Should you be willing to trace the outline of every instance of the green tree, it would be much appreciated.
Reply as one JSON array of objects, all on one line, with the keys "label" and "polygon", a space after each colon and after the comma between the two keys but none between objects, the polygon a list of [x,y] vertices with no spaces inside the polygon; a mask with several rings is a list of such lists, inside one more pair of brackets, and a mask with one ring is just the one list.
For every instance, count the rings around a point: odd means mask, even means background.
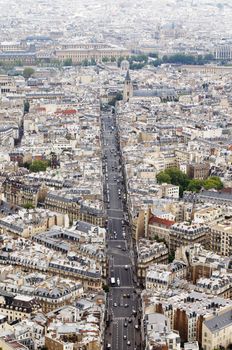
[{"label": "green tree", "polygon": [[104,63],[109,62],[109,58],[106,56],[102,58],[102,62]]},{"label": "green tree", "polygon": [[121,63],[125,58],[126,57],[120,56],[117,61],[118,68],[119,66],[120,68]]},{"label": "green tree", "polygon": [[157,174],[156,178],[157,178],[158,183],[171,183],[171,178],[165,171],[161,171],[161,172]]},{"label": "green tree", "polygon": [[28,203],[27,203],[23,205],[23,208],[28,209],[34,209],[35,208],[32,204]]},{"label": "green tree", "polygon": [[102,287],[106,294],[107,293],[109,292],[109,286],[107,285],[103,285],[103,287]]},{"label": "green tree", "polygon": [[110,62],[115,62],[116,60],[116,59],[113,55],[110,60],[112,61]]},{"label": "green tree", "polygon": [[193,179],[191,180],[190,180],[188,185],[187,190],[193,192],[199,192],[203,186],[204,185],[204,181],[203,180]]},{"label": "green tree", "polygon": [[30,108],[30,104],[28,100],[25,100],[24,103],[24,114],[29,113]]},{"label": "green tree", "polygon": [[29,67],[25,67],[23,71],[23,76],[25,79],[29,79],[35,72],[33,68]]},{"label": "green tree", "polygon": [[151,52],[151,54],[150,52],[148,56],[152,58],[158,58],[158,54],[155,52]]},{"label": "green tree", "polygon": [[95,59],[93,58],[91,58],[90,65],[96,65],[97,64]]},{"label": "green tree", "polygon": [[156,175],[157,180],[159,183],[164,182],[170,183],[179,187],[180,196],[182,197],[183,193],[187,188],[190,180],[187,175],[177,168],[170,168]]},{"label": "green tree", "polygon": [[68,58],[64,60],[63,65],[64,66],[72,66],[73,64],[72,59],[70,58]]},{"label": "green tree", "polygon": [[174,261],[175,257],[175,253],[172,251],[171,251],[168,256],[168,262],[171,263]]},{"label": "green tree", "polygon": [[81,64],[83,65],[81,66],[88,66],[89,64],[88,60],[86,59],[84,60],[83,60]]},{"label": "green tree", "polygon": [[173,167],[173,168],[166,169],[166,171],[165,171],[171,178],[171,183],[174,185],[182,186],[184,191],[186,189],[188,185],[190,180],[189,179],[187,175],[177,168]]},{"label": "green tree", "polygon": [[213,177],[209,177],[205,180],[203,185],[205,189],[214,189],[212,188],[219,190],[223,188],[223,184],[219,177],[215,176],[211,176]]},{"label": "green tree", "polygon": [[32,172],[46,171],[47,167],[50,165],[49,162],[50,161],[37,160],[35,160],[30,164],[29,169]]},{"label": "green tree", "polygon": [[164,62],[160,59],[156,59],[156,60],[151,62],[151,64],[155,67],[161,66],[160,65]]}]

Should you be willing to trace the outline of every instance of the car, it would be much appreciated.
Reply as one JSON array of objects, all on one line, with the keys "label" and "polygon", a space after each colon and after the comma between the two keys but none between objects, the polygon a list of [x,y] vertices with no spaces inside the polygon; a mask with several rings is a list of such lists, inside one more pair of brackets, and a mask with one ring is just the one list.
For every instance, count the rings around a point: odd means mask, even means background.
[{"label": "car", "polygon": [[124,335],[123,338],[125,341],[127,339],[127,335]]},{"label": "car", "polygon": [[137,331],[139,328],[139,326],[137,324],[134,326]]},{"label": "car", "polygon": [[121,249],[121,245],[117,245],[117,248],[120,249]]},{"label": "car", "polygon": [[136,315],[137,314],[136,310],[133,309],[132,312],[132,314]]},{"label": "car", "polygon": [[126,251],[126,248],[124,247],[123,246],[122,251]]},{"label": "car", "polygon": [[127,294],[123,294],[123,297],[126,298],[127,296]]},{"label": "car", "polygon": [[130,306],[127,304],[124,305],[125,309],[126,308]]},{"label": "car", "polygon": [[117,307],[117,303],[114,303],[113,306],[116,307]]},{"label": "car", "polygon": [[127,298],[130,298],[130,294],[127,294]]},{"label": "car", "polygon": [[124,327],[127,327],[128,325],[128,323],[126,321],[124,324]]},{"label": "car", "polygon": [[125,267],[125,270],[128,270],[128,265],[125,265],[124,269]]},{"label": "car", "polygon": [[131,342],[129,341],[127,341],[127,345],[130,346],[131,344]]},{"label": "car", "polygon": [[129,317],[128,322],[131,323],[132,321],[131,317],[130,319]]}]

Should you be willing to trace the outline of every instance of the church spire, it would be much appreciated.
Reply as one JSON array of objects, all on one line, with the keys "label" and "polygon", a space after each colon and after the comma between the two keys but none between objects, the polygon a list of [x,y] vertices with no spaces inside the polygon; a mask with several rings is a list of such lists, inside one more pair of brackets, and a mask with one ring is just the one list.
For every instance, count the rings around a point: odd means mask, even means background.
[{"label": "church spire", "polygon": [[128,102],[129,100],[133,95],[133,87],[131,79],[129,72],[129,70],[127,70],[127,74],[126,75],[124,84],[123,99],[124,102]]}]

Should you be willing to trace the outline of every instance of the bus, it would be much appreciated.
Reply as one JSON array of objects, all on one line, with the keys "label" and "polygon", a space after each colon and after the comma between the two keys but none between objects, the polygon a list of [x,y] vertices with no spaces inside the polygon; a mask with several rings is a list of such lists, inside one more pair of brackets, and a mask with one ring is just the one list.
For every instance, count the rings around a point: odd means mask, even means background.
[{"label": "bus", "polygon": [[111,285],[114,286],[115,284],[115,278],[113,277],[111,277]]}]

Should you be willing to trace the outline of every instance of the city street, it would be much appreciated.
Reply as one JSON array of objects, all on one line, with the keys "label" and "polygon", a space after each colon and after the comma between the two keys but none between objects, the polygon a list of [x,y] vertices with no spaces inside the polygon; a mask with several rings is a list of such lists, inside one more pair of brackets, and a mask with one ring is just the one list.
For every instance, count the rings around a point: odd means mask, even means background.
[{"label": "city street", "polygon": [[105,339],[105,348],[114,350],[137,349],[141,349],[140,319],[139,318],[139,294],[136,283],[136,277],[134,269],[135,264],[133,251],[131,251],[132,241],[128,225],[125,219],[127,215],[123,208],[125,208],[125,189],[121,167],[120,152],[117,137],[117,131],[115,119],[115,115],[110,112],[102,113],[103,159],[103,168],[105,183],[105,199],[108,217],[107,236],[109,268],[108,284],[110,288],[108,295],[107,321]]}]

